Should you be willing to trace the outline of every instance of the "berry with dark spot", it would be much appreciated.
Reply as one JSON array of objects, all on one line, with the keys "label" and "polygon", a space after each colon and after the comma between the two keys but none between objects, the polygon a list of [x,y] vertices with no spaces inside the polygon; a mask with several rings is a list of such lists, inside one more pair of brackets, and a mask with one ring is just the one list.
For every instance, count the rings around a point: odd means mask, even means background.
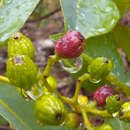
[{"label": "berry with dark spot", "polygon": [[34,52],[35,50],[33,45],[30,39],[22,34],[23,33],[14,33],[10,38],[8,44],[8,57],[11,57],[9,58],[19,55],[25,55],[31,58],[32,60],[34,57]]},{"label": "berry with dark spot", "polygon": [[44,95],[38,99],[35,103],[34,108],[34,114],[36,118],[40,124],[41,125],[59,125],[63,123],[65,119],[67,112],[66,106],[65,106],[61,100],[53,95],[49,95],[51,94],[48,95]]},{"label": "berry with dark spot", "polygon": [[80,32],[76,31],[68,31],[64,36],[63,34],[62,38],[56,41],[56,53],[59,57],[66,58],[75,58],[81,55],[82,51],[83,52],[86,41],[84,37],[82,36]]},{"label": "berry with dark spot", "polygon": [[109,95],[110,96],[114,94],[114,91],[112,90],[113,89],[108,86],[109,85],[104,85],[106,86],[103,86],[99,88],[95,91],[93,99],[94,98],[96,100],[99,105],[105,105],[106,103],[106,99]]},{"label": "berry with dark spot", "polygon": [[111,95],[113,96],[108,96],[106,100],[106,107],[107,111],[111,114],[116,112],[119,111],[123,102],[120,96],[118,95]]},{"label": "berry with dark spot", "polygon": [[94,60],[92,62],[88,67],[88,72],[89,72],[92,79],[93,80],[97,81],[95,80],[101,80],[107,76],[111,71],[113,67],[112,61],[109,59],[105,57],[99,57]]}]

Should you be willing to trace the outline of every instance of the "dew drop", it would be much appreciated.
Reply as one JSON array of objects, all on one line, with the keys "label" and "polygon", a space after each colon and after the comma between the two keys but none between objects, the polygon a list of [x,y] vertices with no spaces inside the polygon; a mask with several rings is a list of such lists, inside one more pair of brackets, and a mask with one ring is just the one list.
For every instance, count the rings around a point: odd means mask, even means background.
[{"label": "dew drop", "polygon": [[35,101],[36,100],[41,96],[42,96],[44,92],[42,86],[38,85],[34,85],[36,86],[33,86],[30,90],[26,91],[26,93],[31,99]]},{"label": "dew drop", "polygon": [[83,60],[81,55],[80,57],[73,59],[64,59],[60,60],[60,62],[63,68],[64,69],[69,72],[72,73],[76,73],[81,70],[83,64]]},{"label": "dew drop", "polygon": [[6,0],[6,4],[10,4],[12,1],[13,0]]}]

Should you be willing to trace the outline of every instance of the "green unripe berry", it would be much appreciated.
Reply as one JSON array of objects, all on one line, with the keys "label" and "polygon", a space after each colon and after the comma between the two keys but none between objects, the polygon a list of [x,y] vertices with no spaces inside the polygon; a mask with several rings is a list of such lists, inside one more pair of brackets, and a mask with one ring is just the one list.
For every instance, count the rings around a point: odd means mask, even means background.
[{"label": "green unripe berry", "polygon": [[115,130],[112,128],[113,127],[108,124],[104,123],[103,125],[96,127],[96,130]]},{"label": "green unripe berry", "polygon": [[6,71],[7,76],[9,79],[11,84],[17,87],[22,88],[26,90],[30,89],[33,84],[36,83],[37,77],[36,79],[37,75],[37,67],[34,63],[29,57],[25,56],[21,55],[23,56],[19,56],[13,57],[8,59],[6,67],[7,71],[6,69],[7,73]]},{"label": "green unripe berry", "polygon": [[120,96],[118,95],[111,95],[113,96],[108,96],[106,100],[106,108],[109,114],[110,113],[111,114],[116,112],[119,111],[123,102]]},{"label": "green unripe berry", "polygon": [[78,97],[78,103],[82,106],[86,106],[88,103],[88,98],[86,96],[80,95]]},{"label": "green unripe berry", "polygon": [[67,110],[65,106],[62,101],[53,95],[45,95],[41,97],[35,102],[34,109],[34,114],[36,118],[41,125],[59,125],[64,122],[67,112]]},{"label": "green unripe berry", "polygon": [[97,80],[97,81],[102,79],[106,77],[111,71],[113,66],[111,60],[107,59],[109,58],[102,57],[98,57],[100,58],[97,58],[93,61],[92,62],[88,67],[88,72],[90,73],[91,77],[93,80]]},{"label": "green unripe berry", "polygon": [[124,103],[121,107],[121,111],[119,113],[120,119],[126,121],[126,122],[130,122],[130,102],[128,102]]},{"label": "green unripe berry", "polygon": [[34,54],[35,50],[33,45],[30,39],[22,34],[23,33],[14,33],[10,38],[8,44],[8,57],[13,57],[17,55],[25,55],[31,58],[32,59],[34,58]]},{"label": "green unripe berry", "polygon": [[71,113],[67,114],[65,121],[65,126],[69,128],[77,128],[80,124],[80,118],[78,114],[74,113]]}]

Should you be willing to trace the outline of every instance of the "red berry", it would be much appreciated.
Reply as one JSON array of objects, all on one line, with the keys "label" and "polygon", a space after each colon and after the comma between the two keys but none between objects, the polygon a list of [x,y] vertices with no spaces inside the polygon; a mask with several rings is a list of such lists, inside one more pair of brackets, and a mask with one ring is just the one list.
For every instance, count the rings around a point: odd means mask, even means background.
[{"label": "red berry", "polygon": [[98,88],[94,94],[94,97],[93,97],[97,102],[97,103],[101,105],[105,105],[106,103],[106,99],[109,95],[110,96],[114,94],[114,91],[112,90],[113,89],[108,86],[109,85],[104,85],[106,86],[102,86],[101,88]]},{"label": "red berry", "polygon": [[59,57],[66,58],[76,58],[76,57],[80,56],[80,55],[82,52],[84,48],[86,42],[84,37],[82,36],[80,32],[76,31],[68,31],[64,36],[63,34],[62,38],[56,41],[56,53]]}]

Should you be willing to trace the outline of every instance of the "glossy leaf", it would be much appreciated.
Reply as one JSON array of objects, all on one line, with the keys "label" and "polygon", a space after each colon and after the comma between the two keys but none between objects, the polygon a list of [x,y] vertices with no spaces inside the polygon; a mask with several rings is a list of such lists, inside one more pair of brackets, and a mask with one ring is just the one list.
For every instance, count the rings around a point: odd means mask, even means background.
[{"label": "glossy leaf", "polygon": [[111,0],[61,0],[62,11],[63,11],[65,23],[65,28],[69,30],[77,30],[81,32],[86,38],[94,36],[103,34],[109,32],[115,25],[119,19],[119,12],[117,7],[115,3]]},{"label": "glossy leaf", "polygon": [[68,130],[67,128],[63,127],[52,127],[48,126],[44,127],[40,127],[37,123],[33,114],[33,106],[34,102],[28,102],[21,96],[19,94],[16,88],[7,84],[3,83],[0,83],[0,115],[1,115],[10,123],[17,129],[20,130]]},{"label": "glossy leaf", "polygon": [[4,0],[4,2],[1,8],[0,9],[0,48],[4,43],[5,45],[4,41],[8,39],[12,33],[17,32],[23,25],[36,6],[39,1],[40,0]]},{"label": "glossy leaf", "polygon": [[114,37],[116,41],[115,43],[117,46],[118,47],[122,48],[123,50],[123,52],[124,50],[127,55],[129,62],[130,60],[130,28],[128,28],[122,25],[118,24],[114,29],[112,32],[113,32]]},{"label": "glossy leaf", "polygon": [[130,130],[130,123],[128,123],[121,121],[120,120],[115,118],[116,119],[105,119],[105,122],[111,125],[114,129],[115,130]]}]

